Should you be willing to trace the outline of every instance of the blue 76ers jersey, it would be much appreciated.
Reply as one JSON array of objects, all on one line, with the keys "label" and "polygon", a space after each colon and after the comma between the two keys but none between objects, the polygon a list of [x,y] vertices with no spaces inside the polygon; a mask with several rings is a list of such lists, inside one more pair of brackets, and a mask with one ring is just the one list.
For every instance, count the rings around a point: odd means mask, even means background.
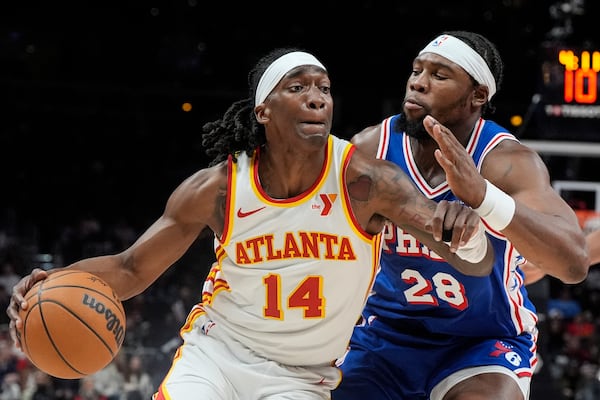
[{"label": "blue 76ers jersey", "polygon": [[[409,234],[389,222],[384,230],[381,266],[365,310],[365,316],[375,315],[386,319],[399,329],[425,336],[429,333],[463,336],[513,336],[527,331],[537,337],[535,306],[529,300],[523,282],[523,276],[518,266],[522,258],[506,237],[486,226],[486,231],[494,248],[495,260],[491,274],[484,277],[473,277],[462,274]],[[430,187],[419,171],[413,158],[408,136],[394,129],[397,115],[383,121],[377,157],[389,160],[400,166],[425,196],[437,202],[441,200],[457,200],[445,180],[436,187]],[[514,136],[492,121],[480,119],[477,124],[466,148],[479,170],[486,154],[502,140],[517,140]]]}]

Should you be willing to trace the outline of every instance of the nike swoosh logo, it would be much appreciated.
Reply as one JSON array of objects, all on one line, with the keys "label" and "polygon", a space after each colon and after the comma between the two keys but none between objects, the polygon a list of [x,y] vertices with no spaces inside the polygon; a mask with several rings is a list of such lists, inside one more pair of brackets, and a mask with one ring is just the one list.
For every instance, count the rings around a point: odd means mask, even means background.
[{"label": "nike swoosh logo", "polygon": [[241,208],[237,210],[237,215],[239,218],[243,218],[249,216],[262,210],[266,208],[266,206],[263,206],[263,207],[246,212],[243,212]]}]

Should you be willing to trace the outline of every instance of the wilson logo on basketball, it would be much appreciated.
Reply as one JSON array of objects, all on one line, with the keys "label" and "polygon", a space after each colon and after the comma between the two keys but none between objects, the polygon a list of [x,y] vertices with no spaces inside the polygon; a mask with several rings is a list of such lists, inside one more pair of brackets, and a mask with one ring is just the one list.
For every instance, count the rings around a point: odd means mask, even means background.
[{"label": "wilson logo on basketball", "polygon": [[122,323],[119,319],[117,315],[109,308],[102,303],[97,301],[94,297],[89,296],[88,294],[84,294],[83,301],[82,299],[83,304],[88,306],[99,314],[103,314],[106,320],[106,327],[108,331],[112,332],[114,336],[116,341],[120,346],[124,339],[125,328]]}]

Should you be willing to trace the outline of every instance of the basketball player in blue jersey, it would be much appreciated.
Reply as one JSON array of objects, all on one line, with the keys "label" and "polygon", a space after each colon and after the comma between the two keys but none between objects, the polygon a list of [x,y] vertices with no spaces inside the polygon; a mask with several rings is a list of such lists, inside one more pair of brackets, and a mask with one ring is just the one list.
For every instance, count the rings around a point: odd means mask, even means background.
[{"label": "basketball player in blue jersey", "polygon": [[[214,161],[181,183],[172,193],[162,214],[132,246],[120,253],[81,260],[65,268],[85,270],[101,276],[124,301],[144,291],[188,250],[205,228],[214,233],[216,262],[203,285],[201,302],[194,306],[180,332],[184,342],[175,354],[172,366],[153,398],[157,399],[263,400],[272,399],[327,399],[342,377],[334,362],[343,355],[378,270],[384,221],[390,220],[421,238],[430,253],[445,257],[466,274],[490,272],[494,254],[476,213],[459,202],[436,203],[420,193],[403,171],[393,163],[360,154],[351,143],[331,135],[333,104],[328,73],[322,63],[311,54],[285,48],[265,56],[249,75],[250,97],[233,104],[221,119],[204,125],[203,142]],[[48,272],[36,269],[14,287],[8,311],[11,337],[19,347],[17,328],[23,327],[17,310],[28,307],[22,296],[34,283],[60,268]]]},{"label": "basketball player in blue jersey", "polygon": [[531,375],[536,367],[537,316],[523,283],[524,277],[518,266],[523,258],[530,260],[545,272],[567,283],[577,283],[585,278],[589,263],[585,240],[574,212],[552,188],[546,166],[536,153],[523,145],[506,129],[483,117],[484,112],[493,111],[491,100],[502,82],[503,64],[495,46],[483,36],[472,32],[455,31],[441,34],[424,47],[413,61],[412,72],[408,78],[402,112],[360,132],[352,140],[364,153],[399,165],[424,195],[437,202],[461,200],[480,215],[495,254],[492,272],[477,276],[463,273],[432,253],[430,249],[399,225],[387,223],[384,233],[381,266],[360,322],[355,329],[347,354],[338,361],[343,373],[342,383],[333,393],[333,400],[399,400],[529,399]]}]

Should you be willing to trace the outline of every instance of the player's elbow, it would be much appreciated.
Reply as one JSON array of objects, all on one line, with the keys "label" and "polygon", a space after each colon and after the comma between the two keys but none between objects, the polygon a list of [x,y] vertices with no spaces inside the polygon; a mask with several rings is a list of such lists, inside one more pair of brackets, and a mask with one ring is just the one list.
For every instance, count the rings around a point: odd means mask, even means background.
[{"label": "player's elbow", "polygon": [[586,279],[587,277],[590,265],[590,259],[587,251],[581,251],[573,261],[569,265],[566,276],[561,279],[563,283],[568,284],[576,284],[580,283]]}]

